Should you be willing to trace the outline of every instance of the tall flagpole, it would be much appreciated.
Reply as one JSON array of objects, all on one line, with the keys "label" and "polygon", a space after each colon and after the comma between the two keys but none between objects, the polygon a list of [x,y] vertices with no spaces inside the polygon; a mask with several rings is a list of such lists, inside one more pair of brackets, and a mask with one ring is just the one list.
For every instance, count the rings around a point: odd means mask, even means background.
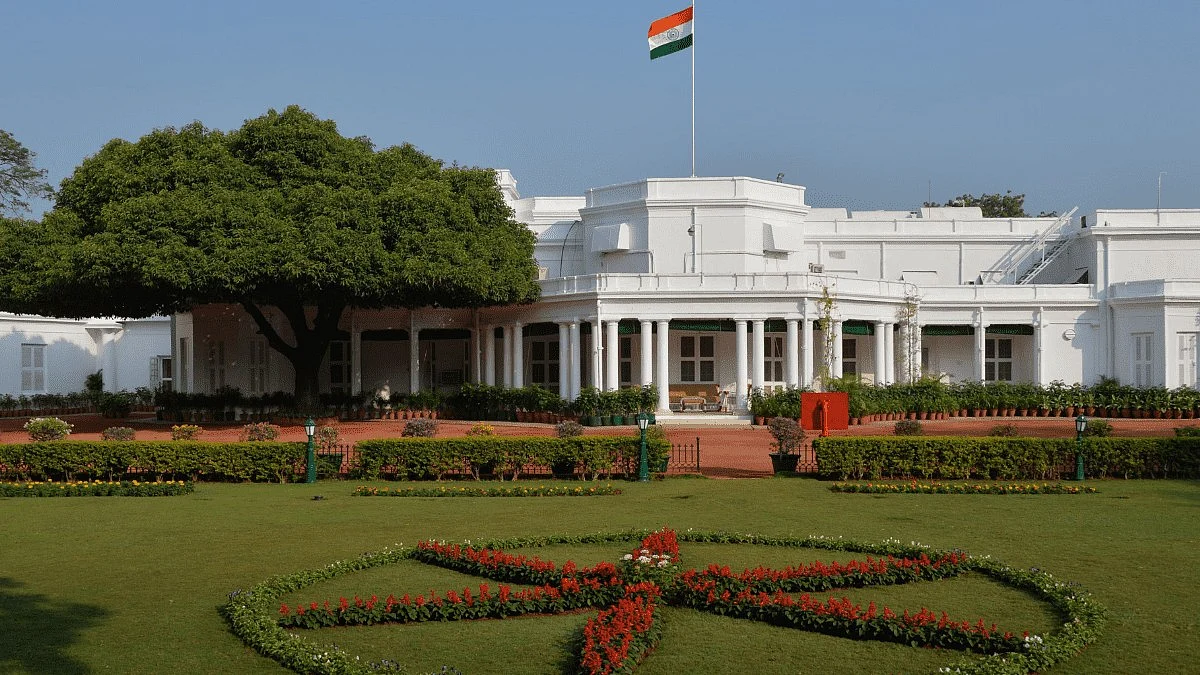
[{"label": "tall flagpole", "polygon": [[694,11],[695,1],[692,1],[693,16],[691,58],[691,87],[692,91],[691,104],[691,177],[696,178],[695,124],[695,46]]}]

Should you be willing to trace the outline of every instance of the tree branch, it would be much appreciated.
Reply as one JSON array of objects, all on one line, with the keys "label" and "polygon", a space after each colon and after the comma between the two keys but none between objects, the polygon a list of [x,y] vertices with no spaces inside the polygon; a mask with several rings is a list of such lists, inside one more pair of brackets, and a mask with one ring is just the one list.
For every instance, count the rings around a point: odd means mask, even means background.
[{"label": "tree branch", "polygon": [[243,300],[240,304],[243,308],[253,319],[270,346],[293,362],[299,357],[299,349],[287,344],[270,323],[257,305],[247,300]]}]

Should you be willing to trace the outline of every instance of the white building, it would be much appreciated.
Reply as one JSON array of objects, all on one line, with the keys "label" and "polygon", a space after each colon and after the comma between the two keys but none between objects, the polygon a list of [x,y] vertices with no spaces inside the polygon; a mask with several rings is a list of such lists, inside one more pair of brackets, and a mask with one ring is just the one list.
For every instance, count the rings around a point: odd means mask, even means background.
[{"label": "white building", "polygon": [[134,390],[140,387],[170,386],[172,380],[170,322],[166,316],[143,319],[60,319],[0,312],[0,359],[7,365],[0,369],[0,394],[21,395],[73,393],[84,390],[86,376],[102,370],[106,391]]},{"label": "white building", "polygon": [[[1085,217],[988,219],[976,208],[924,208],[919,211],[865,211],[808,207],[803,186],[740,177],[650,179],[589,190],[583,197],[520,197],[510,172],[498,172],[500,185],[517,218],[537,235],[535,255],[542,272],[542,299],[534,305],[473,310],[352,310],[343,319],[344,337],[331,348],[321,385],[330,391],[453,389],[466,380],[517,387],[536,382],[573,399],[583,387],[658,386],[661,412],[690,394],[712,400],[723,390],[742,408],[750,387],[812,386],[823,375],[855,374],[871,382],[891,384],[925,372],[949,379],[1093,383],[1105,376],[1141,386],[1197,385],[1196,335],[1200,334],[1200,210],[1102,210]],[[252,320],[237,307],[209,305],[177,317],[173,347],[182,389],[201,392],[230,384],[248,394],[292,388],[291,366],[268,349]]]}]

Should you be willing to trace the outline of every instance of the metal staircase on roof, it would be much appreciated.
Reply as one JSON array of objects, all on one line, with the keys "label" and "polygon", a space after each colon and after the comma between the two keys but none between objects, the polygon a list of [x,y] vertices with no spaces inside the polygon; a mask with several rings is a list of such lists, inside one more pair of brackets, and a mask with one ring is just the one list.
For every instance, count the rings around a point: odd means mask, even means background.
[{"label": "metal staircase on roof", "polygon": [[1072,217],[1079,207],[1075,207],[1060,217],[1047,229],[1014,256],[1014,264],[1008,269],[1011,276],[1031,261],[1035,261],[1016,279],[1015,284],[1027,284],[1058,258],[1075,235],[1067,233]]}]

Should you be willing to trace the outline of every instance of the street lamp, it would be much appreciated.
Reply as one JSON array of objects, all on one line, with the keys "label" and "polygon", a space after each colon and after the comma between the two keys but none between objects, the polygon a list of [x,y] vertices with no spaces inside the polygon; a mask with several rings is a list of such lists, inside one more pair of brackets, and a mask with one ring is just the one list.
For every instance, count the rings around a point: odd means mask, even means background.
[{"label": "street lamp", "polygon": [[1076,430],[1077,434],[1076,438],[1077,444],[1075,481],[1084,481],[1084,464],[1082,443],[1084,433],[1086,430],[1088,421],[1085,415],[1079,415],[1075,420]]},{"label": "street lamp", "polygon": [[639,482],[649,482],[649,473],[647,449],[646,432],[649,422],[649,416],[644,412],[639,412],[636,418],[640,433]]},{"label": "street lamp", "polygon": [[307,435],[306,474],[306,483],[315,483],[317,478],[314,444],[314,437],[316,426],[312,417],[308,417],[304,425],[304,428]]}]

